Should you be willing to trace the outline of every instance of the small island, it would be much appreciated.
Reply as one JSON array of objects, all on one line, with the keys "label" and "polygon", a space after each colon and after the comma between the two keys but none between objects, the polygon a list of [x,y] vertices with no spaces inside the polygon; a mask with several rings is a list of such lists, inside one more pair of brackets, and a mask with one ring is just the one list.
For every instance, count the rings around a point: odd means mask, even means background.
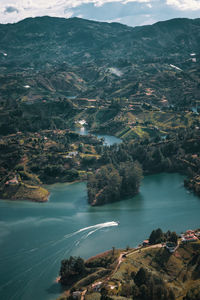
[{"label": "small island", "polygon": [[117,201],[126,197],[135,195],[139,192],[139,188],[142,177],[142,169],[139,163],[135,162],[136,163],[130,162],[126,162],[124,163],[120,163],[116,168],[113,164],[109,164],[98,169],[95,174],[89,175],[87,184],[88,190],[88,199],[89,203],[93,206],[100,205]]}]

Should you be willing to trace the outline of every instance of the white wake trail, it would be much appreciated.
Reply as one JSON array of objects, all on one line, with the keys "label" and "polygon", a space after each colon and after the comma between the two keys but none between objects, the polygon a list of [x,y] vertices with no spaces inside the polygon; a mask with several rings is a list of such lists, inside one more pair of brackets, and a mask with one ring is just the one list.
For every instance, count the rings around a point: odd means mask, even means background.
[{"label": "white wake trail", "polygon": [[118,226],[119,224],[117,222],[113,221],[109,222],[107,222],[98,224],[91,226],[87,226],[89,227],[82,228],[79,230],[70,234],[65,235],[64,238],[68,238],[78,234],[85,231],[90,230],[91,230],[91,229],[96,231],[97,230],[104,228],[112,227],[114,226]]}]

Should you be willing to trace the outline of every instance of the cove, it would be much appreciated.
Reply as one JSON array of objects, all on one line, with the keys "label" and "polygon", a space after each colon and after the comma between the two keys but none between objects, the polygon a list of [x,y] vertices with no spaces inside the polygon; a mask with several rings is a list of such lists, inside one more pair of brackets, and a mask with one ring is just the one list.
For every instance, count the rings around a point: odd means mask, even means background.
[{"label": "cove", "polygon": [[[159,227],[165,230],[175,230],[179,233],[187,229],[199,227],[199,221],[200,199],[185,189],[183,185],[183,176],[179,174],[169,174],[164,173],[144,177],[139,194],[133,198],[100,207],[90,207],[87,203],[86,183],[62,184],[56,184],[48,187],[51,195],[48,203],[41,203],[0,200],[0,247],[1,251],[0,260],[0,299],[9,300],[53,300],[61,293],[60,286],[54,282],[59,270],[61,260],[72,255],[87,258],[105,250],[110,249],[114,246],[118,248],[127,246],[134,247],[149,235],[152,230]],[[117,221],[121,223],[117,226]]]},{"label": "cove", "polygon": [[[114,136],[107,135],[103,134],[93,134],[94,135],[98,138],[100,139],[103,138],[104,140],[104,141],[103,145],[106,146],[110,146],[114,144],[119,144],[123,141],[121,139]],[[80,134],[81,135],[87,135],[91,134],[85,127],[76,127],[75,130],[75,132]]]}]

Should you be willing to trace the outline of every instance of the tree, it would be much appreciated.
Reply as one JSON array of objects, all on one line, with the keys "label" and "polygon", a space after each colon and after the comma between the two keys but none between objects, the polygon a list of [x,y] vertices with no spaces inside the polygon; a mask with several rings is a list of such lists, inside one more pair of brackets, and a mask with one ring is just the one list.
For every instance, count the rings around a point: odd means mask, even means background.
[{"label": "tree", "polygon": [[170,289],[169,291],[168,300],[175,300],[175,296],[173,291]]},{"label": "tree", "polygon": [[139,289],[140,293],[140,296],[142,300],[149,300],[149,291],[148,287],[144,284],[142,284]]},{"label": "tree", "polygon": [[122,178],[121,195],[124,196],[131,196],[136,194],[140,191],[139,190],[140,183],[143,177],[142,174],[142,169],[138,162],[133,163],[131,162],[127,162],[125,163],[121,163],[119,169],[120,175]]},{"label": "tree", "polygon": [[115,247],[113,245],[112,250],[112,255],[116,254],[115,253]]},{"label": "tree", "polygon": [[76,277],[84,274],[85,272],[85,266],[83,258],[70,256],[70,258],[61,261],[61,265],[60,272],[61,280],[60,280],[62,284],[66,284],[71,281],[73,281]]},{"label": "tree", "polygon": [[93,203],[95,200],[98,205],[110,202],[118,201],[120,199],[121,179],[121,178],[118,172],[112,164],[110,164],[100,168],[96,173],[97,174],[89,176],[88,181],[87,188],[88,186],[88,193],[89,203]]},{"label": "tree", "polygon": [[121,291],[120,294],[125,297],[128,298],[132,295],[132,288],[133,288],[131,284],[126,282],[127,283],[123,283],[121,287]]},{"label": "tree", "polygon": [[156,244],[160,243],[164,241],[164,236],[162,231],[159,227],[158,229],[152,231],[149,238],[149,243],[152,244]]},{"label": "tree", "polygon": [[172,242],[176,244],[177,244],[178,240],[178,236],[177,236],[176,232],[171,232],[171,233],[168,238],[168,241]]},{"label": "tree", "polygon": [[146,283],[149,276],[148,275],[148,271],[142,267],[141,267],[137,273],[134,278],[134,280],[137,286],[140,286]]},{"label": "tree", "polygon": [[165,286],[161,285],[157,285],[155,289],[155,295],[154,299],[167,300],[168,300],[167,294],[168,294],[167,288]]},{"label": "tree", "polygon": [[108,289],[107,291],[106,287],[102,287],[101,292],[101,296],[100,300],[111,300],[111,299],[108,295]]},{"label": "tree", "polygon": [[183,299],[184,300],[199,300],[200,298],[200,286],[198,285],[194,287],[193,287],[188,291],[186,295]]}]

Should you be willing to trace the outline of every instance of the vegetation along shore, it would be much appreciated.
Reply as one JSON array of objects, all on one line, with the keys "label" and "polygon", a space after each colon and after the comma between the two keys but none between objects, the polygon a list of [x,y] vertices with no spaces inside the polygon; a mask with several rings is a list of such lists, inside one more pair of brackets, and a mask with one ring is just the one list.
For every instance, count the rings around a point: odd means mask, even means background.
[{"label": "vegetation along shore", "polygon": [[200,230],[188,230],[184,233],[178,236],[175,232],[169,232],[163,233],[161,229],[157,229],[152,231],[148,240],[143,241],[137,248],[115,249],[100,254],[85,261],[79,257],[71,257],[62,261],[60,271],[60,283],[64,286],[66,290],[59,300],[83,299],[88,300],[100,300],[104,299],[109,300],[133,299],[142,300],[155,300],[162,299],[170,300],[179,299],[190,300],[199,299],[200,295],[199,285],[200,281],[199,256],[200,252]]}]

